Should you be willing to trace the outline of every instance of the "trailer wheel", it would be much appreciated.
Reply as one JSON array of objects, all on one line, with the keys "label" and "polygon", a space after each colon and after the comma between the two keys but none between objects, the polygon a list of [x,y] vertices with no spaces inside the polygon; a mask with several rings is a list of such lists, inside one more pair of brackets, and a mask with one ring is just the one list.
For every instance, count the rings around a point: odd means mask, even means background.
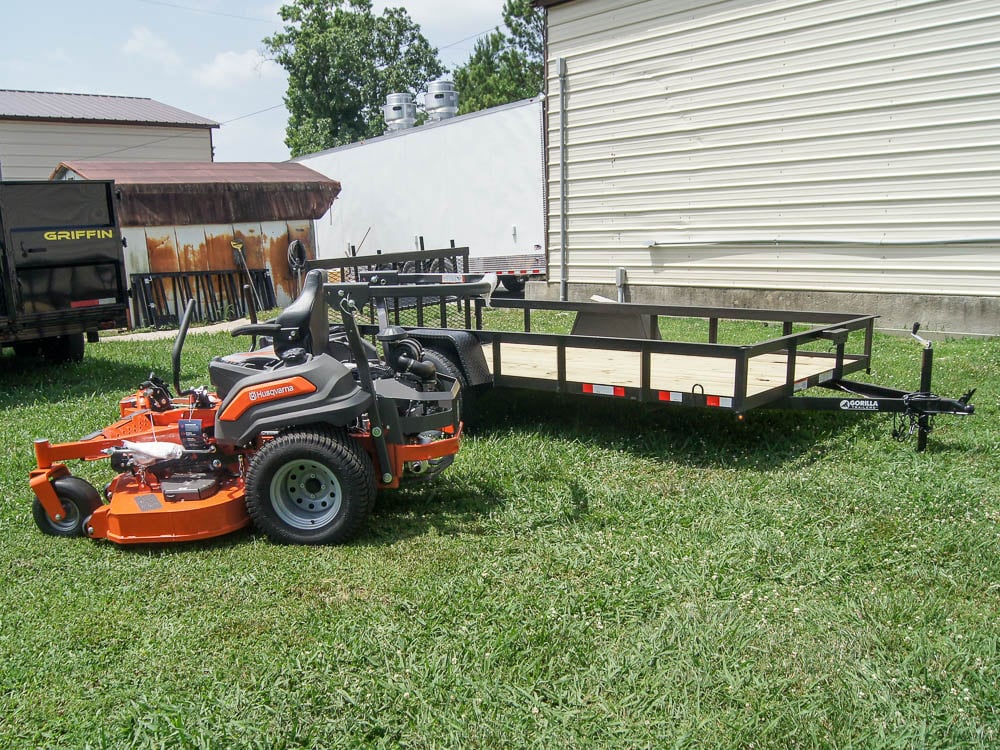
[{"label": "trailer wheel", "polygon": [[526,278],[522,277],[507,275],[500,276],[501,283],[508,292],[515,293],[519,293],[524,291],[526,282]]},{"label": "trailer wheel", "polygon": [[56,479],[51,483],[64,509],[64,517],[60,522],[50,519],[37,497],[33,500],[32,509],[33,519],[42,533],[53,536],[70,537],[83,535],[83,525],[86,520],[102,503],[99,493],[90,483],[81,478],[73,476],[64,476]]},{"label": "trailer wheel", "polygon": [[84,356],[85,338],[83,333],[77,333],[43,339],[40,343],[40,353],[44,359],[54,363],[73,362],[81,362]]},{"label": "trailer wheel", "polygon": [[247,509],[256,526],[275,542],[292,544],[332,544],[345,542],[358,534],[371,512],[375,496],[375,478],[371,458],[343,433],[319,429],[303,429],[285,433],[264,445],[251,461],[246,483],[246,499]]}]

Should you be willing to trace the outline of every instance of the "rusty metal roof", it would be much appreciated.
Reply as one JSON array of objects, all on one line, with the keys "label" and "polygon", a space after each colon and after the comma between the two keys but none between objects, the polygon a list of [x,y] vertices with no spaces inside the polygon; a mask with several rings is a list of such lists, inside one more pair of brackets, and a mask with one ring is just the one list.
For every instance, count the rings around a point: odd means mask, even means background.
[{"label": "rusty metal roof", "polygon": [[219,128],[219,123],[148,98],[13,90],[0,89],[0,119],[60,121],[77,121],[208,128]]},{"label": "rusty metal roof", "polygon": [[61,163],[52,174],[53,179],[73,178],[114,180],[120,195],[119,216],[122,226],[148,226],[217,224],[299,219],[318,219],[327,212],[341,189],[340,183],[296,162],[180,162],[70,161]]}]

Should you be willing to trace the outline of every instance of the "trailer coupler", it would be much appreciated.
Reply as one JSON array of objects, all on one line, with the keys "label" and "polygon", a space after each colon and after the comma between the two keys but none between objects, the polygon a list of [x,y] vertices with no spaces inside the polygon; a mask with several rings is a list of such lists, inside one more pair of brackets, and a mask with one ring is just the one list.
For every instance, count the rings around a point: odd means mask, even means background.
[{"label": "trailer coupler", "polygon": [[977,389],[971,389],[958,399],[949,399],[927,392],[915,392],[902,395],[903,409],[898,418],[894,416],[892,434],[893,438],[901,442],[906,440],[916,432],[919,438],[925,438],[934,428],[934,416],[941,414],[965,416],[973,414],[976,408],[969,402]]}]

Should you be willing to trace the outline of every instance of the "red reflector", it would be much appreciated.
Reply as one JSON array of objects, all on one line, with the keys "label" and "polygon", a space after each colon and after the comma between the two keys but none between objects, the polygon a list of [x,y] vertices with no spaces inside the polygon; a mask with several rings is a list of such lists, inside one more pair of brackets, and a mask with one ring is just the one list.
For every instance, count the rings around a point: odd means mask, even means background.
[{"label": "red reflector", "polygon": [[582,388],[584,393],[592,393],[594,392],[592,384],[583,384]]},{"label": "red reflector", "polygon": [[720,398],[717,396],[706,396],[706,406],[712,406],[716,407],[720,406]]},{"label": "red reflector", "polygon": [[613,396],[625,396],[625,391],[624,387],[615,386],[613,390]]}]

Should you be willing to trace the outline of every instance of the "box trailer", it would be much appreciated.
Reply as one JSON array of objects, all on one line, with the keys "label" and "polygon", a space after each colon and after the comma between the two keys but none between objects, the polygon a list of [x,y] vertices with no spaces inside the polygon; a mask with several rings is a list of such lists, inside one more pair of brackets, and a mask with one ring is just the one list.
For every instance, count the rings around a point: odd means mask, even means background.
[{"label": "box trailer", "polygon": [[545,277],[542,106],[542,98],[535,98],[397,131],[365,141],[301,157],[295,160],[341,183],[343,189],[332,209],[316,223],[317,256],[321,261],[354,254],[363,255],[410,250],[447,247],[453,241],[469,248],[469,273],[495,272],[508,289],[522,289],[526,280]]}]

